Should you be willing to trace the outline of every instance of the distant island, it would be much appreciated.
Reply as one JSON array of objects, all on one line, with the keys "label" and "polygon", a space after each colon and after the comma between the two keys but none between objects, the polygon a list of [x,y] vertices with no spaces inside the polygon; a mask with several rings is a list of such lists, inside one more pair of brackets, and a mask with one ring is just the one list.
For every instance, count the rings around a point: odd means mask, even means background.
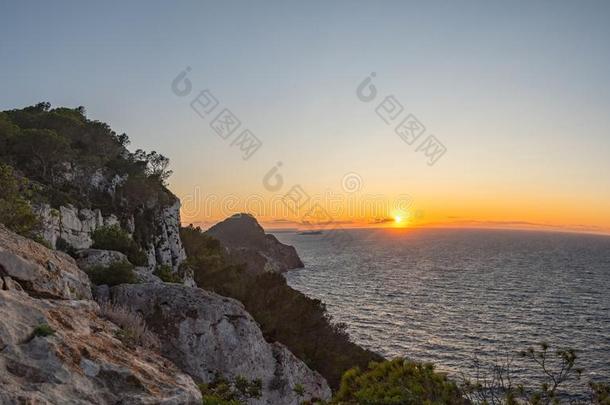
[{"label": "distant island", "polygon": [[310,231],[304,231],[297,233],[300,235],[321,235],[323,232],[320,230],[312,230]]}]

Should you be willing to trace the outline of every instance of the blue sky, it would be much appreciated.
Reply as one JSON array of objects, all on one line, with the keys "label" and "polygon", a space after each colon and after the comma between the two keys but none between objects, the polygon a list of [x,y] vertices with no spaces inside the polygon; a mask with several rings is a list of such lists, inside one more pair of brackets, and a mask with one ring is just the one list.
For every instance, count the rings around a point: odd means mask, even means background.
[{"label": "blue sky", "polygon": [[[111,2],[4,2],[0,6],[0,109],[11,109],[49,100],[54,106],[86,106],[90,118],[106,121],[118,132],[128,132],[134,147],[160,151],[172,159],[172,189],[180,196],[188,195],[196,184],[207,193],[265,193],[259,180],[278,160],[283,162],[284,175],[315,193],[340,187],[342,177],[350,171],[361,175],[365,192],[385,194],[410,193],[435,221],[447,216],[480,221],[525,220],[578,225],[604,222],[610,198],[610,74],[610,3],[601,1],[473,2],[317,2]],[[262,149],[247,162],[190,109],[188,98],[179,98],[170,91],[171,80],[188,65],[193,69],[189,76],[196,90],[207,88],[264,142]],[[356,99],[356,87],[370,72],[376,72],[375,85],[383,96],[392,94],[447,146],[447,154],[432,167],[377,117],[372,106]],[[553,213],[545,213],[553,203]]]}]

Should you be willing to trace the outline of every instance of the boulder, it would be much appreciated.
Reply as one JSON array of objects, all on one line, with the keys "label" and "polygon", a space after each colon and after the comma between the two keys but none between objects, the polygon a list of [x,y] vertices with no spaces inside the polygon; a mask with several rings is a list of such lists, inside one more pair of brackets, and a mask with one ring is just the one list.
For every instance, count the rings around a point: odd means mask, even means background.
[{"label": "boulder", "polygon": [[0,277],[9,277],[16,282],[29,294],[36,297],[63,299],[91,299],[91,291],[90,282],[86,274],[79,268],[71,257],[61,252],[51,250],[31,240],[7,230],[4,226],[0,225]]},{"label": "boulder", "polygon": [[[114,286],[110,292],[112,301],[129,307],[143,315],[149,327],[160,336],[162,353],[197,381],[210,382],[219,374],[231,381],[240,375],[249,380],[262,379],[262,397],[258,400],[250,400],[250,404],[297,404],[314,398],[329,399],[332,394],[324,378],[310,369],[279,343],[270,344],[266,342],[258,325],[238,301],[203,290],[176,284],[137,284]],[[302,385],[306,394],[299,398],[293,390],[297,384]]]},{"label": "boulder", "polygon": [[98,266],[107,267],[116,262],[128,261],[127,256],[121,252],[108,250],[94,249],[83,249],[76,252],[76,262],[80,268],[86,270]]},{"label": "boulder", "polygon": [[145,267],[135,267],[134,270],[138,283],[163,283],[163,281],[158,277],[151,272],[149,268]]},{"label": "boulder", "polygon": [[304,266],[294,247],[279,242],[275,236],[266,233],[254,217],[249,214],[237,214],[213,226],[204,233],[217,239],[227,251],[230,261],[236,264],[244,264],[249,271],[256,272],[284,272],[291,269],[300,268]]},{"label": "boulder", "polygon": [[[168,405],[201,404],[201,395],[192,378],[177,369],[170,361],[147,349],[140,347],[128,347],[115,337],[119,329],[116,325],[101,318],[98,314],[99,309],[95,301],[79,301],[36,299],[23,292],[15,290],[0,290],[0,404],[164,404]],[[44,323],[51,328],[50,335],[38,334],[33,332]]]}]

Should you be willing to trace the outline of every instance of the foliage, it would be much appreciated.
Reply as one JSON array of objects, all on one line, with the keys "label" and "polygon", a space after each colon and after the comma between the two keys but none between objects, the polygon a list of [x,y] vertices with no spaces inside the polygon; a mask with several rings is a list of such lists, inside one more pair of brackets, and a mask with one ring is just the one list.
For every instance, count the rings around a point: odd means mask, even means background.
[{"label": "foliage", "polygon": [[64,239],[60,237],[60,238],[57,239],[56,244],[56,249],[63,252],[68,254],[73,257],[76,257],[77,253],[76,254],[77,250]]},{"label": "foliage", "polygon": [[304,396],[305,392],[305,390],[302,384],[296,384],[293,388],[294,393],[299,397],[300,397]]},{"label": "foliage", "polygon": [[[541,343],[538,349],[530,348],[517,354],[521,357],[529,361],[533,369],[539,371],[539,387],[527,387],[522,384],[514,384],[515,376],[511,366],[515,357],[509,355],[503,360],[492,365],[489,371],[482,370],[480,363],[475,358],[475,364],[477,377],[473,382],[463,377],[462,388],[464,394],[471,402],[490,405],[514,405],[518,404],[547,405],[562,403],[564,397],[571,404],[585,404],[610,405],[610,384],[591,382],[584,388],[583,392],[576,392],[575,384],[580,381],[583,369],[576,367],[577,354],[573,349],[561,349],[554,352],[549,351],[549,346],[545,343]],[[572,383],[569,390],[563,390],[567,382]]]},{"label": "foliage", "polygon": [[199,388],[202,394],[204,405],[236,405],[245,404],[250,399],[260,399],[262,392],[262,382],[259,378],[251,381],[242,376],[237,376],[233,382],[231,382],[222,376],[217,375],[213,382],[199,384]]},{"label": "foliage", "polygon": [[39,229],[41,224],[39,219],[33,211],[29,203],[24,196],[28,196],[28,183],[26,179],[18,178],[12,167],[0,162],[0,223],[2,223],[11,230],[26,237],[34,237]]},{"label": "foliage", "polygon": [[172,283],[179,283],[182,281],[179,276],[179,275],[175,273],[169,265],[161,265],[157,266],[153,274],[160,278],[163,282]]},{"label": "foliage", "polygon": [[340,404],[384,404],[389,405],[393,404],[410,405],[427,404],[431,405],[438,404],[464,404],[468,402],[462,396],[456,384],[452,382],[445,376],[434,371],[434,367],[430,364],[422,364],[399,358],[389,361],[379,362],[372,362],[365,372],[357,367],[346,372],[342,378],[340,388],[333,399],[333,403]]},{"label": "foliage", "polygon": [[87,273],[92,283],[96,285],[105,285],[112,286],[122,284],[133,284],[137,282],[136,274],[134,273],[132,264],[124,261],[125,262],[116,262],[107,267],[101,266],[96,266],[88,270]]},{"label": "foliage", "polygon": [[287,346],[291,352],[304,361],[308,366],[322,374],[332,387],[338,387],[343,372],[355,366],[365,367],[370,361],[383,359],[374,353],[365,350],[351,342],[343,324],[334,324],[323,303],[319,300],[312,299],[289,287],[282,275],[273,273],[255,274],[245,271],[242,267],[227,264],[223,249],[218,241],[202,232],[200,228],[190,226],[181,229],[180,235],[188,257],[186,265],[193,269],[195,280],[198,286],[241,301],[247,310],[259,324],[267,341],[278,341]]},{"label": "foliage", "polygon": [[128,258],[131,263],[137,266],[142,266],[147,264],[147,258],[145,253],[131,237],[131,236],[118,225],[113,225],[111,226],[101,227],[95,230],[91,235],[93,242],[92,247],[96,249],[112,250],[124,253]]},{"label": "foliage", "polygon": [[[127,134],[116,134],[106,123],[87,119],[85,107],[52,109],[49,103],[44,102],[33,106],[0,112],[0,164],[12,166],[23,178],[35,183],[37,187],[31,195],[24,195],[22,186],[19,194],[24,200],[0,201],[0,210],[4,215],[0,220],[28,226],[28,209],[24,201],[49,204],[54,208],[71,204],[79,208],[101,209],[103,213],[117,213],[125,218],[132,216],[136,218],[135,242],[142,246],[147,244],[154,233],[150,220],[152,212],[173,202],[176,198],[164,187],[171,172],[168,168],[170,160],[155,151],[149,153],[139,150],[132,153],[127,148],[129,141]],[[91,179],[101,176],[108,182],[113,181],[113,193],[100,189]],[[129,259],[135,264],[142,264],[142,254]],[[35,234],[21,229],[20,233]],[[15,214],[6,218],[6,212]]]},{"label": "foliage", "polygon": [[33,336],[38,336],[45,337],[50,336],[55,334],[55,330],[47,324],[41,324],[37,326],[36,327],[33,332]]},{"label": "foliage", "polygon": [[132,347],[137,345],[153,349],[160,349],[160,342],[157,336],[148,328],[146,323],[141,314],[132,311],[127,307],[113,303],[107,302],[103,302],[100,306],[100,315],[114,323],[121,328],[117,333],[117,337],[126,345]]}]

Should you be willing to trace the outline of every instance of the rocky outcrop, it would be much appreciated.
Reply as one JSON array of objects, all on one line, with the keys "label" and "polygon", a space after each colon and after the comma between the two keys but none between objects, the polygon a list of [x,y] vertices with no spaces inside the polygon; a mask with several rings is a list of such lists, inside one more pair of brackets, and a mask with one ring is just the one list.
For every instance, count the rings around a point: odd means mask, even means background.
[{"label": "rocky outcrop", "polygon": [[280,243],[275,236],[266,233],[251,214],[237,214],[215,225],[205,232],[209,235],[218,239],[227,250],[229,258],[234,264],[245,264],[247,269],[254,272],[283,272],[291,269],[304,267],[294,247]]},{"label": "rocky outcrop", "polygon": [[[101,227],[116,225],[121,226],[121,222],[116,215],[103,216],[99,209],[79,209],[71,205],[62,206],[58,209],[51,208],[48,204],[43,204],[36,207],[36,213],[41,218],[42,226],[41,236],[52,248],[56,249],[60,241],[77,250],[90,249],[93,243],[91,236],[94,231]],[[180,202],[177,198],[173,204],[166,207],[159,207],[156,214],[152,220],[151,228],[153,232],[150,243],[145,248],[148,260],[148,267],[152,271],[159,265],[170,265],[175,272],[186,258],[186,254],[182,245],[179,233],[180,229]],[[124,228],[129,234],[133,234],[135,227],[134,218],[131,216],[124,221]]]},{"label": "rocky outcrop", "polygon": [[202,399],[193,379],[157,353],[145,348],[128,346],[117,339],[119,327],[99,316],[99,307],[91,298],[91,288],[88,278],[76,265],[73,259],[60,252],[52,251],[41,245],[17,235],[0,225],[0,404],[200,404]]},{"label": "rocky outcrop", "polygon": [[[251,380],[262,379],[262,397],[258,400],[251,400],[251,404],[298,404],[302,401],[314,398],[328,399],[331,393],[327,383],[318,373],[310,369],[279,343],[270,344],[265,341],[260,328],[239,302],[204,290],[173,284],[141,284],[137,285],[122,285],[111,288],[110,293],[113,302],[125,305],[142,314],[153,331],[159,335],[163,354],[198,381],[211,382],[218,373],[231,380],[239,376]],[[302,385],[306,394],[299,398],[293,390],[298,384]]]},{"label": "rocky outcrop", "polygon": [[51,208],[47,203],[36,207],[36,211],[41,219],[43,229],[41,235],[54,249],[57,248],[57,244],[60,239],[75,249],[85,249],[91,247],[92,243],[91,234],[98,228],[105,226],[110,226],[119,224],[119,220],[115,215],[111,215],[104,217],[99,209],[79,209],[71,205],[62,206],[58,209]]},{"label": "rocky outcrop", "polygon": [[31,240],[13,233],[0,224],[0,278],[10,278],[15,281],[32,296],[59,299],[91,299],[91,292],[89,280],[86,274],[79,269],[71,257],[61,252],[51,250]]},{"label": "rocky outcrop", "polygon": [[[170,405],[201,404],[201,395],[191,377],[181,372],[168,360],[149,350],[139,347],[128,347],[115,337],[118,331],[117,326],[99,317],[97,313],[99,309],[94,301],[54,300],[37,299],[17,290],[0,290],[0,404],[165,404]],[[36,336],[34,330],[45,323],[53,330],[50,336]]]},{"label": "rocky outcrop", "polygon": [[76,262],[81,269],[89,269],[98,266],[107,267],[114,263],[128,261],[127,256],[120,252],[108,250],[94,249],[83,249],[76,252]]},{"label": "rocky outcrop", "polygon": [[177,271],[180,265],[186,258],[186,254],[180,238],[180,202],[176,197],[176,201],[170,206],[163,208],[155,219],[155,223],[157,230],[150,245],[148,246],[147,250],[149,265],[153,269],[158,265],[168,265],[172,267],[174,271]]}]

